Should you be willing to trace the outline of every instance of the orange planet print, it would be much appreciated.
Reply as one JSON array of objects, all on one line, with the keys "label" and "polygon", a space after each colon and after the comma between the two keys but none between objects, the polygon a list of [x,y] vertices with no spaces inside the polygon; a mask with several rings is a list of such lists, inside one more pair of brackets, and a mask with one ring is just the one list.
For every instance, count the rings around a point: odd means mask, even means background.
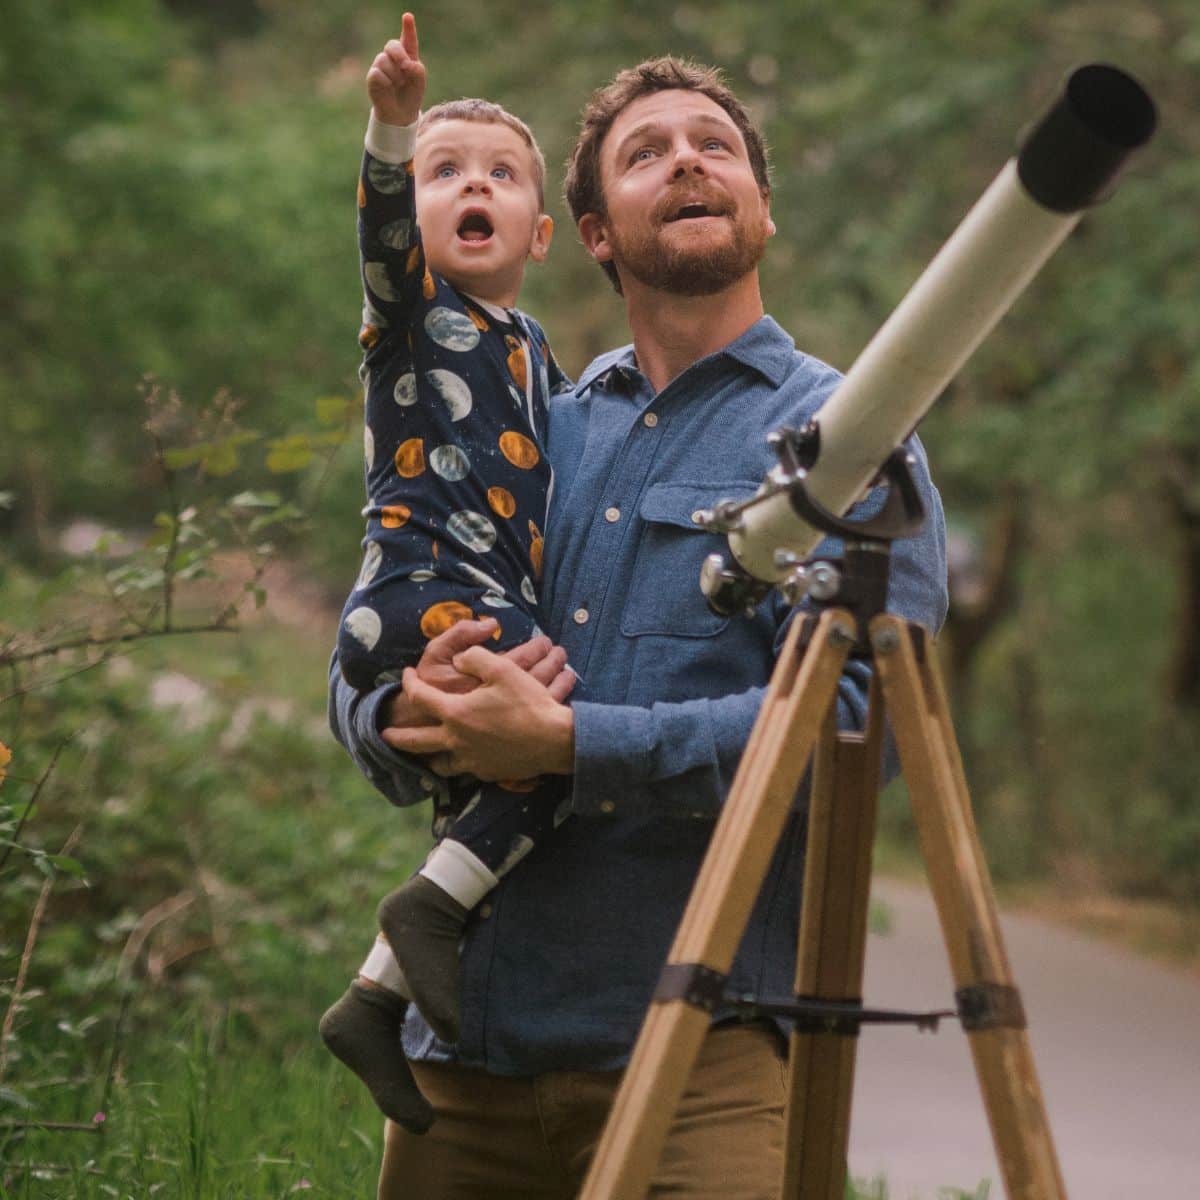
[{"label": "orange planet print", "polygon": [[512,335],[506,335],[505,341],[509,349],[507,364],[511,374],[520,389],[525,391],[528,381],[526,363],[526,358],[520,341]]},{"label": "orange planet print", "polygon": [[512,464],[520,469],[527,470],[532,469],[540,460],[539,452],[531,440],[518,432],[509,430],[501,434],[499,440],[499,446],[504,457]]},{"label": "orange planet print", "polygon": [[365,349],[371,349],[377,344],[380,338],[380,332],[377,327],[370,325],[364,325],[360,331],[358,339],[360,346]]},{"label": "orange planet print", "polygon": [[492,510],[500,516],[507,519],[513,516],[516,510],[516,500],[509,491],[501,487],[490,487],[487,493],[488,503]]},{"label": "orange planet print", "polygon": [[529,554],[535,580],[542,579],[543,563],[544,540],[540,535],[531,543]]},{"label": "orange planet print", "polygon": [[399,475],[406,478],[411,478],[421,475],[425,470],[425,457],[423,447],[423,440],[419,438],[410,438],[401,444],[395,453],[395,466]]},{"label": "orange planet print", "polygon": [[385,528],[401,528],[408,522],[412,515],[411,510],[408,506],[400,504],[383,507],[381,513],[381,525]]},{"label": "orange planet print", "polygon": [[364,186],[361,177],[359,178],[357,188],[357,201],[360,208],[365,207],[366,203],[366,195]]},{"label": "orange planet print", "polygon": [[420,262],[421,250],[420,245],[412,247],[407,257],[406,264],[406,274],[410,274],[415,273]]},{"label": "orange planet print", "polygon": [[535,779],[530,780],[497,780],[497,786],[503,790],[514,793],[526,793],[531,792],[537,788],[539,780]]},{"label": "orange planet print", "polygon": [[423,295],[425,299],[433,299],[436,294],[436,284],[430,272],[427,268],[423,280]]},{"label": "orange planet print", "polygon": [[433,541],[431,547],[431,555],[435,560],[439,559],[440,555],[439,542]]},{"label": "orange planet print", "polygon": [[482,332],[488,331],[489,325],[484,317],[473,309],[468,307],[466,311],[468,315],[476,327]]},{"label": "orange planet print", "polygon": [[433,605],[424,612],[420,620],[420,630],[425,637],[432,639],[445,631],[460,621],[473,619],[473,613],[467,606],[455,601],[444,601]]}]

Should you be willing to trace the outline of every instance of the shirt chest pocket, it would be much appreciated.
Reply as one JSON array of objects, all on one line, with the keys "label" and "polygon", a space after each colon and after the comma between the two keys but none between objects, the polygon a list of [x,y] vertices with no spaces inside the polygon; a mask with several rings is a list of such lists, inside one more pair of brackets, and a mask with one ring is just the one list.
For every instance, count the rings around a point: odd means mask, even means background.
[{"label": "shirt chest pocket", "polygon": [[729,624],[729,618],[716,615],[709,608],[699,586],[701,565],[708,554],[726,549],[726,537],[704,531],[696,521],[696,514],[723,499],[740,499],[755,493],[757,483],[741,480],[715,484],[677,482],[653,484],[644,493],[638,511],[642,525],[631,582],[623,612],[621,632],[630,637],[654,635],[699,638],[715,636]]}]

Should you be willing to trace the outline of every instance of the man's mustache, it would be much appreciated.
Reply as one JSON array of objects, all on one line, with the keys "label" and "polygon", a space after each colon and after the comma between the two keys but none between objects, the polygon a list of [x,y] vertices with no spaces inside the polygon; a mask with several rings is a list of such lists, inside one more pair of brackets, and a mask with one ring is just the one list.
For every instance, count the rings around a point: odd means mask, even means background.
[{"label": "man's mustache", "polygon": [[678,184],[652,208],[651,217],[655,224],[669,223],[679,218],[681,211],[693,205],[701,206],[712,216],[733,216],[737,208],[732,199],[724,190],[709,184],[696,185],[693,181],[685,184]]}]

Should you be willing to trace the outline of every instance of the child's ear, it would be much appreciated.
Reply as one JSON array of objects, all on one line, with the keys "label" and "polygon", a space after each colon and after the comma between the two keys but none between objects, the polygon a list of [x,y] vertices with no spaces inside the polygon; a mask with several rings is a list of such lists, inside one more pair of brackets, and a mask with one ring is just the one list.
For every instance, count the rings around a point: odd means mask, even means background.
[{"label": "child's ear", "polygon": [[577,226],[582,241],[586,249],[598,263],[611,262],[613,257],[611,246],[608,239],[606,228],[600,215],[595,213],[586,213],[579,219]]},{"label": "child's ear", "polygon": [[545,261],[551,244],[554,230],[554,221],[549,215],[542,213],[537,219],[531,241],[529,255],[537,264]]}]

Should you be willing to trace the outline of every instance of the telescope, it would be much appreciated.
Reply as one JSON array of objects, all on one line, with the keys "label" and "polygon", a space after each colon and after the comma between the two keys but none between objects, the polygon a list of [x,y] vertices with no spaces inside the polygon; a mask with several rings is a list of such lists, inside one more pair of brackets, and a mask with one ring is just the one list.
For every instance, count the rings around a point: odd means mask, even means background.
[{"label": "telescope", "polygon": [[[1109,196],[1128,156],[1151,138],[1157,121],[1154,103],[1137,81],[1113,65],[1091,64],[1072,72],[1059,99],[1031,129],[1022,144],[864,350],[825,404],[803,430],[778,430],[770,439],[779,459],[753,497],[741,502],[724,501],[697,516],[698,524],[727,536],[728,554],[711,554],[702,568],[700,585],[712,609],[722,615],[751,610],[775,587],[792,603],[833,598],[841,582],[837,564],[808,558],[828,534],[884,543],[913,531],[924,515],[900,448],[941,392],[1087,210]],[[883,511],[867,522],[848,521],[844,514],[876,482],[888,486]]]}]

